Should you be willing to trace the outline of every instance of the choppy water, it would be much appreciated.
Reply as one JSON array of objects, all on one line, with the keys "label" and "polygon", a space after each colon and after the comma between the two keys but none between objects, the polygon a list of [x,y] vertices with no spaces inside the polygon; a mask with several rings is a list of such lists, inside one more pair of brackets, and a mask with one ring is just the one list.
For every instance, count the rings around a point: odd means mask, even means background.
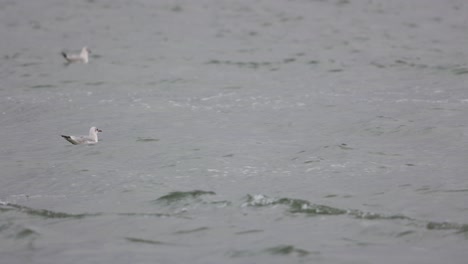
[{"label": "choppy water", "polygon": [[[442,263],[465,263],[468,256],[468,185],[467,181],[468,105],[467,81],[468,75],[468,5],[462,0],[444,1],[430,0],[402,1],[327,0],[191,1],[63,1],[44,0],[0,2],[0,113],[2,146],[0,150],[0,263]],[[61,138],[60,134],[85,134],[93,124],[103,130],[96,146],[73,146]],[[86,44],[93,51],[89,64],[64,65],[61,50],[77,51]]]}]

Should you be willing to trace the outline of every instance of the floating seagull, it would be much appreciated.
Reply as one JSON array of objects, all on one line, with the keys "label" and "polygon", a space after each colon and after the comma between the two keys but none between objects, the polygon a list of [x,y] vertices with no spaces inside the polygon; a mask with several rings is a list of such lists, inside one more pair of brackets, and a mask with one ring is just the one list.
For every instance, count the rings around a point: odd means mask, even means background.
[{"label": "floating seagull", "polygon": [[62,52],[63,57],[65,58],[68,63],[80,62],[84,63],[88,63],[88,54],[92,52],[85,46],[86,47],[83,47],[80,54],[68,54],[64,52]]},{"label": "floating seagull", "polygon": [[64,138],[71,143],[75,145],[82,144],[96,144],[98,141],[98,137],[97,133],[100,132],[102,132],[103,131],[95,127],[91,127],[89,131],[89,135],[87,136],[72,136],[60,135]]}]

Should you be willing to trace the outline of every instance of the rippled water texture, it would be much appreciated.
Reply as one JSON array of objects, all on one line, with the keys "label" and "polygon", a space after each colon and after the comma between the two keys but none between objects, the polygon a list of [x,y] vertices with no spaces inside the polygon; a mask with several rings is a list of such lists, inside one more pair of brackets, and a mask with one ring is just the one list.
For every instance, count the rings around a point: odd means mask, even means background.
[{"label": "rippled water texture", "polygon": [[[467,81],[468,75],[468,4],[462,0],[373,0],[242,0],[156,1],[72,0],[0,1],[0,169],[0,263],[201,263],[466,263],[468,242],[468,185],[467,181],[468,105]],[[92,125],[103,130],[98,144],[90,146],[71,145],[59,135],[85,135]],[[85,45],[91,49],[89,64],[66,64],[60,52],[78,52]]]}]

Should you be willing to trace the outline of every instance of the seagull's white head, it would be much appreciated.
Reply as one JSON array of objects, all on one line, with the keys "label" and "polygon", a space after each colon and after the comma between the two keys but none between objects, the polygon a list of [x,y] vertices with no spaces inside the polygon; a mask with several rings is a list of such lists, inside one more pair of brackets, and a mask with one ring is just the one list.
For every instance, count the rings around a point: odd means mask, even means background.
[{"label": "seagull's white head", "polygon": [[91,50],[86,46],[85,45],[82,49],[81,53],[85,53],[84,52],[91,54]]},{"label": "seagull's white head", "polygon": [[98,134],[96,133],[101,132],[103,131],[95,127],[91,127],[89,132],[91,133],[89,134]]},{"label": "seagull's white head", "polygon": [[93,139],[96,143],[98,141],[98,137],[97,133],[100,132],[101,132],[103,131],[95,127],[91,127],[89,133],[89,137]]}]

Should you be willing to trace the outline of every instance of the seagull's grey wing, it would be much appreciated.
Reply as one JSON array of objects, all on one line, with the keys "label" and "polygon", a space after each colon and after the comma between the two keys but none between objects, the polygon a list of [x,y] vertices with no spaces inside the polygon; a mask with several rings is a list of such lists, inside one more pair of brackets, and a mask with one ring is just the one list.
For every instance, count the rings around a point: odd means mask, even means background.
[{"label": "seagull's grey wing", "polygon": [[73,145],[80,144],[71,137],[73,136],[61,135],[64,139],[73,144],[75,144]]},{"label": "seagull's grey wing", "polygon": [[68,136],[62,135],[66,140],[75,145],[80,144],[90,144],[95,143],[87,136]]},{"label": "seagull's grey wing", "polygon": [[84,60],[80,55],[76,54],[70,54],[62,53],[63,56],[67,61],[72,62],[82,62]]}]

